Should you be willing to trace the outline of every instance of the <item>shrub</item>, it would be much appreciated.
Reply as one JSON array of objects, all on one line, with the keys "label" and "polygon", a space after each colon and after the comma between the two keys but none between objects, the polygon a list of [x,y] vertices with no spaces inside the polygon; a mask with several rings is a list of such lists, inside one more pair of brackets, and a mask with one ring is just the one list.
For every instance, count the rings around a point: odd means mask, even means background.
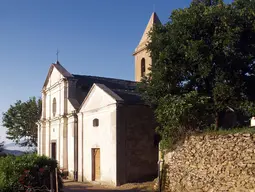
[{"label": "shrub", "polygon": [[[12,192],[33,191],[28,189],[36,188],[40,188],[44,186],[50,189],[50,174],[53,173],[53,178],[55,178],[55,169],[57,168],[57,164],[56,160],[51,159],[45,156],[39,156],[35,154],[26,154],[21,156],[15,157],[17,156],[9,156],[0,158],[0,192]],[[59,188],[60,190],[63,186],[62,180],[60,176],[60,172],[58,170],[58,180]],[[53,186],[55,186],[55,179],[53,179]]]}]

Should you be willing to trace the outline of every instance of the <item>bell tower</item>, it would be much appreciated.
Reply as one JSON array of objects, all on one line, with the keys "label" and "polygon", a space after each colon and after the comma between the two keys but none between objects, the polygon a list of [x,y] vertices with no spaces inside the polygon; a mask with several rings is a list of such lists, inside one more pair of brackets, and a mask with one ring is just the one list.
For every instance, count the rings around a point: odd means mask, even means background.
[{"label": "bell tower", "polygon": [[148,34],[155,24],[161,24],[161,23],[156,13],[154,12],[153,12],[148,23],[146,28],[140,41],[133,54],[133,55],[135,59],[135,81],[140,81],[142,77],[148,74],[150,65],[151,65],[152,61],[150,54],[147,50],[146,47],[146,45],[149,40]]}]

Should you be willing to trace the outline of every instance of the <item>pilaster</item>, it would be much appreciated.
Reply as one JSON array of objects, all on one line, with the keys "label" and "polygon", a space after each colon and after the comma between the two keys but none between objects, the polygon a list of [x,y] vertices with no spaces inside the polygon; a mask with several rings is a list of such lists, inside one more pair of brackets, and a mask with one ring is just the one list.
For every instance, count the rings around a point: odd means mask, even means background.
[{"label": "pilaster", "polygon": [[83,182],[83,113],[79,113],[78,116],[78,180],[79,182]]},{"label": "pilaster", "polygon": [[60,120],[60,167],[66,169],[68,169],[68,139],[67,134],[68,136],[67,129],[67,118],[63,116]]},{"label": "pilaster", "polygon": [[41,139],[41,133],[42,135],[41,130],[41,124],[39,121],[37,124],[37,154],[40,155],[41,155],[41,144],[42,146]]},{"label": "pilaster", "polygon": [[50,129],[51,125],[50,121],[48,121],[46,122],[45,135],[45,155],[49,157],[51,157],[50,152],[50,142],[51,128]]}]

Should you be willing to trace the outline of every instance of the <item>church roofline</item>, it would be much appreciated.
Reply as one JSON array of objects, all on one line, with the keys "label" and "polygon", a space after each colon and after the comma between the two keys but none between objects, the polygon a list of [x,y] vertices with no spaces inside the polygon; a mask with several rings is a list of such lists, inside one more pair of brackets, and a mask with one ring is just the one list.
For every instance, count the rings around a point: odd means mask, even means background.
[{"label": "church roofline", "polygon": [[[133,52],[133,56],[135,56],[138,53],[142,52],[144,50],[148,47],[144,46],[143,47],[139,46],[135,49],[135,51]],[[141,47],[141,48],[140,47]]]},{"label": "church roofline", "polygon": [[148,42],[149,38],[149,33],[155,24],[161,24],[161,22],[159,18],[156,13],[157,12],[153,12],[146,27],[144,32],[139,42],[139,43],[135,49],[134,53],[133,51],[133,56],[140,52],[140,51],[144,51],[142,50],[146,49],[146,43]]},{"label": "church roofline", "polygon": [[46,79],[43,86],[44,89],[47,84],[52,72],[55,67],[59,72],[60,73],[66,78],[71,77],[73,77],[73,75],[66,70],[59,62],[58,60],[56,63],[52,63],[48,72]]},{"label": "church roofline", "polygon": [[123,99],[120,97],[110,89],[106,86],[102,84],[94,83],[87,94],[79,108],[78,111],[80,111],[85,104],[87,100],[90,96],[91,93],[95,87],[98,87],[105,92],[114,99],[117,103],[122,102],[123,102]]}]

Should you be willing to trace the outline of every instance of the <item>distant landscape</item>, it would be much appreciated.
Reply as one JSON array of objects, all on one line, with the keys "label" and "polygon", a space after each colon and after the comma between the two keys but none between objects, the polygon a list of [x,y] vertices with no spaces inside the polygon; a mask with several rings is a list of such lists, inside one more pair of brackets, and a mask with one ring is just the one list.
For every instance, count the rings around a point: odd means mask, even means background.
[{"label": "distant landscape", "polygon": [[7,143],[9,144],[5,144],[3,152],[6,154],[8,154],[18,156],[24,154],[26,152],[30,152],[35,148],[21,147],[18,145],[14,143]]}]

